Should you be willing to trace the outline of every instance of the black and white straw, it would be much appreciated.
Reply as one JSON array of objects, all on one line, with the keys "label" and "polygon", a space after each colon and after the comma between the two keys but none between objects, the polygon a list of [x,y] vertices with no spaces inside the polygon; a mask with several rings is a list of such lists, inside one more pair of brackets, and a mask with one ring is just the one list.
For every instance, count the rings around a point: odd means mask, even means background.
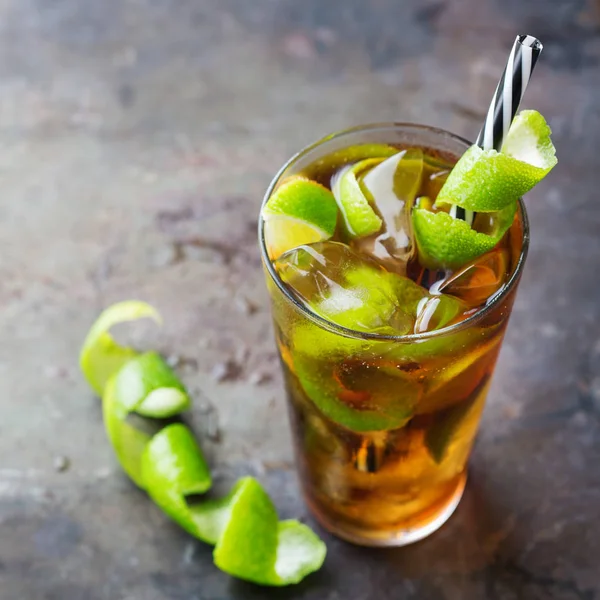
[{"label": "black and white straw", "polygon": [[[518,35],[510,52],[506,66],[500,79],[488,111],[486,119],[475,144],[485,150],[493,149],[500,151],[511,124],[516,114],[543,46],[537,38],[529,35]],[[476,213],[453,205],[450,211],[450,216],[466,221],[471,227]]]}]

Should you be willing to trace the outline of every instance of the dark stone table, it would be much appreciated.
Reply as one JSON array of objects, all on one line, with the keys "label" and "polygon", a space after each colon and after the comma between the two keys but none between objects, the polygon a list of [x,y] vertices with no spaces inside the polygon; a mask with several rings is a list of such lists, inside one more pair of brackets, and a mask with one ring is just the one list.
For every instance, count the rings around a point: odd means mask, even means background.
[{"label": "dark stone table", "polygon": [[[596,0],[179,0],[1,0],[0,15],[0,600],[223,600],[228,599],[385,600],[571,600],[600,599],[600,160],[600,6]],[[437,533],[415,546],[394,550],[364,550],[324,536],[330,551],[324,568],[295,588],[270,591],[231,579],[213,567],[210,550],[174,526],[120,473],[104,435],[99,406],[77,371],[77,353],[86,330],[101,309],[116,300],[135,297],[153,302],[166,317],[164,329],[138,328],[126,335],[169,354],[196,399],[191,420],[214,466],[219,487],[241,474],[255,474],[270,489],[282,516],[309,517],[299,497],[255,236],[255,219],[264,189],[279,166],[293,151],[331,131],[362,122],[393,120],[424,122],[475,137],[516,32],[538,35],[546,45],[525,101],[548,116],[561,159],[557,170],[527,198],[531,218],[532,248],[473,457],[468,490],[455,516]]]}]

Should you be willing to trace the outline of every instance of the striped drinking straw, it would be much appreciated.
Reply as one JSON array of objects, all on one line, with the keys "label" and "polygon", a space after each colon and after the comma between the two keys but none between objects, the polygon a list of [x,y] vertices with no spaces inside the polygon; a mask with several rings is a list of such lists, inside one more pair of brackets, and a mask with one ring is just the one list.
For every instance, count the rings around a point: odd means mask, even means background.
[{"label": "striped drinking straw", "polygon": [[[488,111],[486,119],[475,143],[484,150],[493,149],[500,151],[528,84],[531,74],[543,47],[538,39],[529,35],[518,35],[509,55],[507,63],[496,90]],[[354,462],[356,470],[373,473],[378,472],[385,443],[385,434],[380,434],[376,440],[364,441],[357,452]],[[464,220],[471,226],[475,217],[475,212],[453,205],[449,214],[454,218]],[[429,287],[430,283],[444,277],[445,271],[432,271],[425,269],[420,277],[427,277],[427,282],[419,281],[424,287]]]},{"label": "striped drinking straw", "polygon": [[[516,114],[532,73],[543,47],[538,39],[529,35],[517,35],[503,73],[500,79],[488,111],[486,119],[475,144],[484,150],[494,149],[500,151],[511,124]],[[471,227],[475,216],[475,212],[453,205],[450,210],[450,216],[466,221]]]}]

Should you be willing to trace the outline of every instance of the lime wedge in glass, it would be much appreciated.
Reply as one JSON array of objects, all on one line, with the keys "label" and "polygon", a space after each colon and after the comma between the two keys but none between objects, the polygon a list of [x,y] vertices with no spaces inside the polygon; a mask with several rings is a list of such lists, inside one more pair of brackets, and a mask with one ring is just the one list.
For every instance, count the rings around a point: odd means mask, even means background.
[{"label": "lime wedge in glass", "polygon": [[332,190],[343,217],[342,222],[345,232],[350,239],[359,238],[373,234],[381,229],[383,222],[372,207],[360,181],[360,177],[374,167],[382,162],[382,158],[370,158],[341,169],[332,179]]},{"label": "lime wedge in glass", "polygon": [[445,212],[433,212],[422,208],[413,209],[412,218],[415,235],[419,252],[419,261],[426,268],[443,268],[456,269],[481,255],[493,249],[512,224],[517,208],[516,200],[495,214],[493,231],[489,235],[475,231],[464,221],[455,219]]},{"label": "lime wedge in glass", "polygon": [[539,183],[557,163],[554,147],[550,137],[551,131],[542,115],[536,111],[524,110],[517,115],[510,128],[501,151],[491,150],[483,150],[476,146],[471,146],[455,165],[438,195],[435,203],[438,207],[455,204],[465,209],[477,212],[492,212],[501,210],[511,204]]},{"label": "lime wedge in glass", "polygon": [[[297,353],[294,358],[294,364],[297,376],[304,391],[310,400],[328,417],[336,423],[356,432],[376,431],[399,428],[405,425],[412,416],[421,392],[419,384],[400,370],[396,364],[374,363],[369,373],[370,379],[364,382],[364,386],[356,379],[346,385],[342,378],[344,374],[358,374],[367,372],[366,359],[356,361],[357,368],[353,370],[354,361],[348,360],[342,363],[320,359],[312,359]],[[349,375],[347,381],[352,381]]]},{"label": "lime wedge in glass", "polygon": [[338,209],[333,194],[326,188],[318,183],[299,176],[293,176],[282,183],[273,193],[263,208],[262,214],[265,224],[265,239],[269,256],[272,261],[288,250],[301,245],[329,239],[334,234],[337,221]]}]

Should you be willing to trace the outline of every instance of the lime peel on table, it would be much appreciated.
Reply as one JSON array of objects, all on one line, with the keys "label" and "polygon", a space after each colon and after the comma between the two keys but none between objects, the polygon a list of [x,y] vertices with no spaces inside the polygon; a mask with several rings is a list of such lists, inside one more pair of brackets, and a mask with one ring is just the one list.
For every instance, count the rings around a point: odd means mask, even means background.
[{"label": "lime peel on table", "polygon": [[[81,352],[81,368],[92,389],[102,392],[103,413],[107,434],[121,466],[134,483],[144,490],[165,513],[193,536],[215,546],[215,564],[222,570],[236,577],[266,586],[282,586],[296,583],[322,566],[326,553],[325,545],[310,528],[296,521],[278,521],[277,513],[269,497],[258,481],[250,477],[242,478],[226,497],[188,504],[187,496],[206,493],[212,485],[209,467],[190,429],[182,423],[174,423],[161,428],[157,419],[175,416],[190,407],[191,401],[178,377],[156,352],[137,353],[134,349],[118,345],[110,335],[109,328],[119,323],[149,316],[160,322],[159,314],[149,305],[142,302],[128,301],[111,306],[103,312],[91,328]],[[129,422],[128,416],[132,413],[151,419],[158,431],[153,435]]]},{"label": "lime peel on table", "polygon": [[[224,525],[214,551],[215,564],[223,570],[235,576],[272,586],[286,585],[297,583],[310,573],[320,568],[325,558],[326,549],[324,544],[309,527],[294,520],[278,521],[276,510],[267,494],[255,479],[248,477],[239,481],[230,497],[229,509],[229,517]],[[249,556],[253,557],[252,561],[247,560]],[[290,544],[291,540],[298,545]]]},{"label": "lime peel on table", "polygon": [[120,323],[146,318],[151,318],[160,325],[161,319],[159,314],[153,307],[146,303],[138,301],[123,301],[115,304],[103,311],[90,330],[85,340],[80,353],[80,367],[88,382],[95,392],[101,395],[110,376],[138,353],[133,349],[119,345],[109,333],[110,328]]},{"label": "lime peel on table", "polygon": [[268,200],[262,210],[262,217],[264,221],[265,240],[269,256],[272,261],[291,248],[301,245],[326,240],[333,236],[337,223],[338,209],[332,192],[318,183],[300,176],[292,176],[283,182],[274,192]]}]

